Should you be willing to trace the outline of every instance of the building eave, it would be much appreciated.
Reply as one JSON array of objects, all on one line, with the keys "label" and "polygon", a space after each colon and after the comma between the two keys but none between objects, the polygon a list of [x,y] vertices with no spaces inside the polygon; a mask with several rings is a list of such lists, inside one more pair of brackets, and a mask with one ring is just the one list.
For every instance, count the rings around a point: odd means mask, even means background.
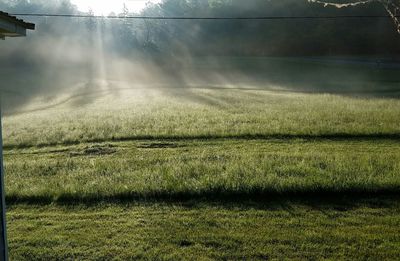
[{"label": "building eave", "polygon": [[24,28],[27,30],[35,30],[35,24],[26,22],[23,20],[9,14],[5,12],[0,11],[0,19],[7,21],[22,27],[23,28]]},{"label": "building eave", "polygon": [[1,12],[0,10],[0,39],[5,39],[5,37],[21,37],[26,36],[26,31],[29,30],[34,30],[36,25],[32,23],[28,23],[22,20],[8,14],[9,13]]}]

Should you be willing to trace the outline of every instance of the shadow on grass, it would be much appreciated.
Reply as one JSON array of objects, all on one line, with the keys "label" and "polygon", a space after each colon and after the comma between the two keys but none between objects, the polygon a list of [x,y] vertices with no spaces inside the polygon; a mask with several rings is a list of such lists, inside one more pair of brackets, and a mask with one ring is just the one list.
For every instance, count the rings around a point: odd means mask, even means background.
[{"label": "shadow on grass", "polygon": [[81,206],[95,206],[105,204],[134,205],[169,204],[173,205],[177,204],[188,207],[200,207],[205,205],[226,208],[279,210],[288,208],[290,204],[298,204],[320,209],[327,209],[339,211],[345,211],[362,206],[367,206],[373,208],[388,207],[396,205],[400,205],[400,188],[388,188],[371,191],[359,189],[336,191],[331,190],[319,191],[285,192],[287,193],[267,192],[239,193],[234,192],[194,193],[155,193],[150,195],[146,195],[138,193],[122,193],[109,196],[99,196],[94,195],[80,196],[69,194],[63,194],[56,198],[49,196],[7,196],[6,201],[9,206],[21,204],[42,206],[49,205],[55,205],[68,207]]},{"label": "shadow on grass", "polygon": [[225,135],[208,135],[180,136],[146,135],[126,137],[113,137],[101,139],[92,139],[77,141],[71,141],[55,142],[39,144],[6,144],[2,147],[5,149],[22,149],[35,147],[40,148],[63,145],[67,146],[70,145],[76,145],[88,143],[116,142],[133,141],[202,141],[225,140],[294,140],[299,139],[307,141],[322,141],[326,140],[339,141],[376,141],[385,140],[400,141],[400,133],[373,133],[369,134],[345,133],[334,133],[330,134],[256,134]]}]

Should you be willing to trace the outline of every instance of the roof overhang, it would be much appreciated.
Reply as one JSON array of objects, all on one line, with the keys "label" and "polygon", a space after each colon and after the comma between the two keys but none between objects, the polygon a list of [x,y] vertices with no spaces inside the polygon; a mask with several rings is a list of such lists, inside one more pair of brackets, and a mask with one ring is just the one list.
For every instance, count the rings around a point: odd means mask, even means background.
[{"label": "roof overhang", "polygon": [[8,14],[9,13],[1,12],[0,10],[0,39],[5,39],[5,37],[17,37],[26,36],[26,31],[29,30],[34,30],[35,28],[35,24],[31,23],[24,22],[24,21]]}]

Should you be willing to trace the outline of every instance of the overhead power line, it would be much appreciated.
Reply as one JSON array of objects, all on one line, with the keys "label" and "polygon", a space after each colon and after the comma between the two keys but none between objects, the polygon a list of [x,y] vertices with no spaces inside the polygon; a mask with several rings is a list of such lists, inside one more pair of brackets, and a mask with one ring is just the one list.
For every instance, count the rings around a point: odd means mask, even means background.
[{"label": "overhead power line", "polygon": [[68,14],[56,14],[34,13],[15,13],[11,15],[18,16],[43,17],[54,17],[77,18],[106,19],[134,19],[157,20],[313,20],[336,19],[372,19],[393,18],[389,15],[347,15],[325,16],[267,16],[245,17],[181,17],[147,16],[108,16],[90,15]]}]

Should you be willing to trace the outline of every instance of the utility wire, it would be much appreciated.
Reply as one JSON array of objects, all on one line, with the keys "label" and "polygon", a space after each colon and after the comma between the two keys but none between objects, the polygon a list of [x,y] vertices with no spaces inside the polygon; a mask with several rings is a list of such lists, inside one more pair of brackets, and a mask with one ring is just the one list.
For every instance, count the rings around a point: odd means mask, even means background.
[{"label": "utility wire", "polygon": [[110,16],[90,15],[68,14],[55,14],[33,13],[14,13],[13,16],[45,17],[57,17],[74,18],[109,19],[134,19],[157,20],[312,20],[345,19],[372,19],[389,18],[393,18],[389,15],[350,15],[328,16],[268,16],[246,17],[175,17],[153,16]]}]

